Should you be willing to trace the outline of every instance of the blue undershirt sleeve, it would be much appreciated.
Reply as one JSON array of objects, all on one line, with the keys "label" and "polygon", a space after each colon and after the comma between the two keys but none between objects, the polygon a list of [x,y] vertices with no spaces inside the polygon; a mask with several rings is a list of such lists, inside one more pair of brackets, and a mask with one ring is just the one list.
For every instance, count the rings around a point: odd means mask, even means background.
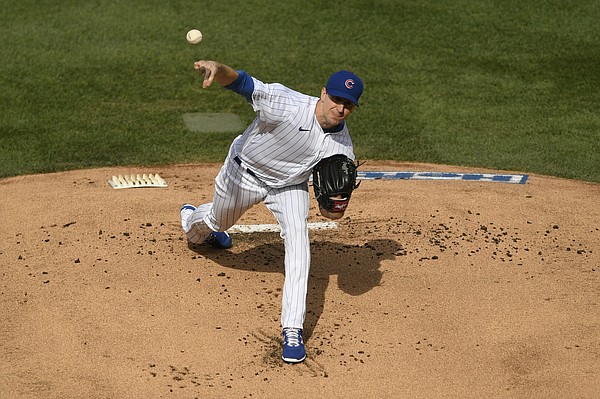
[{"label": "blue undershirt sleeve", "polygon": [[252,77],[242,70],[237,70],[239,75],[235,81],[224,87],[227,89],[235,92],[243,96],[250,103],[252,103],[252,94],[254,90],[254,83]]}]

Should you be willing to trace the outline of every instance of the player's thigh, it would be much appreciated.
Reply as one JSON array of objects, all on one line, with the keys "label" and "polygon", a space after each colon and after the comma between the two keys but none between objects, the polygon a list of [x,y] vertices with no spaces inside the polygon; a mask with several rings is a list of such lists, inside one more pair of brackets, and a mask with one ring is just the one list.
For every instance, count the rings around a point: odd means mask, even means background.
[{"label": "player's thigh", "polygon": [[277,189],[271,189],[264,201],[266,206],[273,214],[282,228],[282,236],[285,237],[289,233],[294,232],[303,234],[307,232],[307,223],[309,207],[309,202],[308,183],[301,184]]},{"label": "player's thigh", "polygon": [[230,227],[250,208],[264,199],[267,194],[267,189],[265,185],[253,176],[249,174],[241,168],[234,162],[229,161],[223,166],[219,174],[215,180],[215,192],[213,198],[213,205],[211,211],[208,216],[209,222],[216,228],[220,230],[224,230]]}]

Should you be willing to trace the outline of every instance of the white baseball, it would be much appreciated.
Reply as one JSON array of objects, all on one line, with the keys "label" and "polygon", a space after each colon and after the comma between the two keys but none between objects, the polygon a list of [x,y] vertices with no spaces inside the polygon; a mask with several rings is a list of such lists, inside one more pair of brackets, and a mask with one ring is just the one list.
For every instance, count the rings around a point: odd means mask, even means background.
[{"label": "white baseball", "polygon": [[203,37],[201,32],[200,31],[196,29],[192,29],[187,33],[186,37],[187,41],[191,44],[197,44],[201,42],[202,38]]}]

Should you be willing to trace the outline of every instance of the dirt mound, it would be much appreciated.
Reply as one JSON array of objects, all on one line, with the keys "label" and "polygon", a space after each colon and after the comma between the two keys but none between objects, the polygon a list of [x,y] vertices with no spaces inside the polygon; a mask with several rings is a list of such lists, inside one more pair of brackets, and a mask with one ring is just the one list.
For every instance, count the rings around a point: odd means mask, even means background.
[{"label": "dirt mound", "polygon": [[[288,395],[331,398],[384,397],[529,398],[596,397],[600,389],[600,185],[532,175],[526,184],[456,181],[375,180],[362,182],[337,230],[311,230],[312,260],[306,328],[307,362],[295,366],[280,362],[279,318],[283,272],[283,245],[277,233],[234,233],[234,247],[224,252],[204,246],[190,248],[183,239],[179,218],[180,204],[207,202],[211,197],[218,164],[128,170],[122,167],[10,178],[0,181],[0,302],[0,396],[8,398],[223,398],[280,398]],[[107,182],[114,174],[158,173],[170,183],[168,188],[111,189]],[[437,171],[486,172],[443,166],[369,162],[360,169],[375,171]],[[262,204],[245,215],[240,224],[276,223]],[[313,198],[309,222],[321,222]]]}]

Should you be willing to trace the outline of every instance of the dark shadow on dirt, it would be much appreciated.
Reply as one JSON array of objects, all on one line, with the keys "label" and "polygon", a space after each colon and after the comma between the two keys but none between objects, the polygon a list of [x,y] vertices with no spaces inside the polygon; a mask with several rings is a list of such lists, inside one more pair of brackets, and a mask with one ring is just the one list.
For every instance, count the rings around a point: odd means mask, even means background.
[{"label": "dark shadow on dirt", "polygon": [[[387,239],[368,240],[363,244],[352,245],[329,241],[311,242],[311,268],[307,301],[307,313],[304,328],[305,341],[309,339],[323,312],[325,300],[325,293],[330,283],[330,276],[337,275],[338,288],[349,295],[356,296],[361,295],[381,284],[383,272],[379,270],[382,261],[394,259],[404,251],[401,245],[396,241]],[[282,241],[276,234],[268,233],[253,233],[254,238],[250,244],[250,248],[239,253],[225,250],[217,250],[205,245],[189,245],[190,249],[200,255],[209,259],[222,266],[238,270],[244,270],[267,273],[271,272],[284,273],[284,250]]]}]

